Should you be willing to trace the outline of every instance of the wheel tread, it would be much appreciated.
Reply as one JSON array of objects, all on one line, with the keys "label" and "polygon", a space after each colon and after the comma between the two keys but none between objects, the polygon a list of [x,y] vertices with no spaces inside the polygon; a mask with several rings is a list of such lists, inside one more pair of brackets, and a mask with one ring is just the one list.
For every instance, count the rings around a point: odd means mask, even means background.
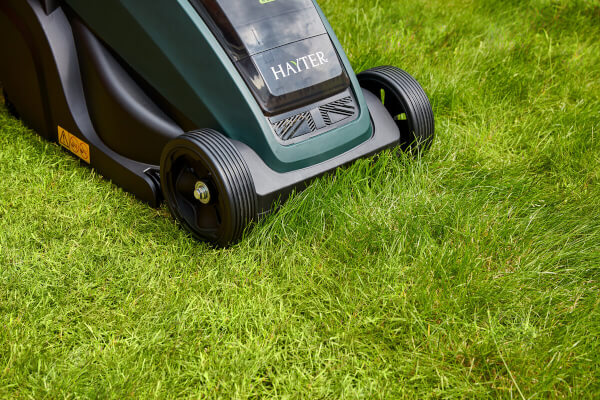
[{"label": "wheel tread", "polygon": [[[216,131],[209,129],[203,129],[183,134],[167,145],[163,154],[163,160],[161,164],[161,170],[171,151],[184,143],[192,143],[212,161],[214,167],[218,172],[223,185],[227,193],[222,195],[228,196],[231,200],[228,204],[231,221],[231,227],[219,237],[216,244],[226,246],[240,239],[245,229],[257,216],[257,202],[254,184],[249,168],[242,156],[229,139]],[[170,201],[166,192],[165,197],[174,216],[193,233],[198,236],[188,224],[180,218]],[[165,172],[161,172],[161,179],[163,179],[163,190],[166,186],[163,176]]]},{"label": "wheel tread", "polygon": [[[406,110],[407,115],[414,137],[408,140],[411,142],[417,140],[418,150],[424,149],[428,148],[433,140],[435,128],[435,121],[430,101],[420,84],[409,74],[405,71],[396,67],[390,66],[379,66],[363,72],[358,75],[359,83],[368,90],[376,91],[380,87],[385,87],[393,92],[393,94]],[[413,144],[403,142],[399,144],[404,147]]]}]

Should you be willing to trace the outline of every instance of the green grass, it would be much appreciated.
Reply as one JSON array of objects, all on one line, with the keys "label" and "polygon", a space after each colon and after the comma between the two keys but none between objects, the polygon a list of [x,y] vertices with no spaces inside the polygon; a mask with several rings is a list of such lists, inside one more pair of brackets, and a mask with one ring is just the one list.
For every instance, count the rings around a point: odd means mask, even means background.
[{"label": "green grass", "polygon": [[48,144],[0,109],[0,398],[387,398],[598,398],[600,394],[600,2],[596,0],[469,1],[465,0],[376,1],[330,0],[322,4],[357,71],[381,64],[399,65],[417,77],[431,97],[437,120],[437,139],[430,153],[416,161],[386,153],[375,160],[363,161],[321,180],[297,196],[230,250],[214,250],[182,232],[164,209],[150,209],[81,164],[55,144]]}]

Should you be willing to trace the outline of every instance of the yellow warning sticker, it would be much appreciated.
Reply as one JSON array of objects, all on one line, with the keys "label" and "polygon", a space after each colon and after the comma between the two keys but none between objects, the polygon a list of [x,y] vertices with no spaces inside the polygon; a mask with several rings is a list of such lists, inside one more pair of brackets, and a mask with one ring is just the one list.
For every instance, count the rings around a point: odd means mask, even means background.
[{"label": "yellow warning sticker", "polygon": [[89,145],[78,138],[64,129],[58,125],[58,140],[61,145],[70,151],[89,164],[90,162],[90,150]]}]

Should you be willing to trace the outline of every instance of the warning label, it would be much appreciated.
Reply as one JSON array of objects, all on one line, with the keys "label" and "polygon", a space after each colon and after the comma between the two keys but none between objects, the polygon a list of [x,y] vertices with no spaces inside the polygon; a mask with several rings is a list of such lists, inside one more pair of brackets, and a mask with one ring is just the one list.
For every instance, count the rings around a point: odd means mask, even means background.
[{"label": "warning label", "polygon": [[89,145],[73,135],[58,125],[58,140],[61,145],[70,151],[89,164],[90,162],[90,150]]}]

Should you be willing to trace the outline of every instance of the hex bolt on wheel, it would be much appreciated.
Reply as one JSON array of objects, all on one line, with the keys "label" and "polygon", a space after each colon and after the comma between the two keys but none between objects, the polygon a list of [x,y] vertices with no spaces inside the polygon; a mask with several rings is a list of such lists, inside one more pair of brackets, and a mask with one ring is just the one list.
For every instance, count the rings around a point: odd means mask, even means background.
[{"label": "hex bolt on wheel", "polygon": [[246,228],[257,216],[257,205],[255,189],[250,171],[240,153],[226,137],[216,131],[205,129],[184,134],[169,142],[164,149],[161,162],[161,180],[164,197],[173,216],[189,231],[196,237],[222,247],[232,244],[239,240]]},{"label": "hex bolt on wheel", "polygon": [[418,153],[429,148],[434,138],[435,124],[433,111],[429,99],[420,84],[408,73],[396,67],[388,66],[382,66],[367,70],[357,75],[361,87],[379,97],[390,114],[396,122],[401,134],[400,145],[401,150],[413,153]]},{"label": "hex bolt on wheel", "polygon": [[198,181],[195,186],[194,193],[194,197],[201,203],[207,206],[210,202],[211,198],[210,190],[205,182],[201,181]]}]

